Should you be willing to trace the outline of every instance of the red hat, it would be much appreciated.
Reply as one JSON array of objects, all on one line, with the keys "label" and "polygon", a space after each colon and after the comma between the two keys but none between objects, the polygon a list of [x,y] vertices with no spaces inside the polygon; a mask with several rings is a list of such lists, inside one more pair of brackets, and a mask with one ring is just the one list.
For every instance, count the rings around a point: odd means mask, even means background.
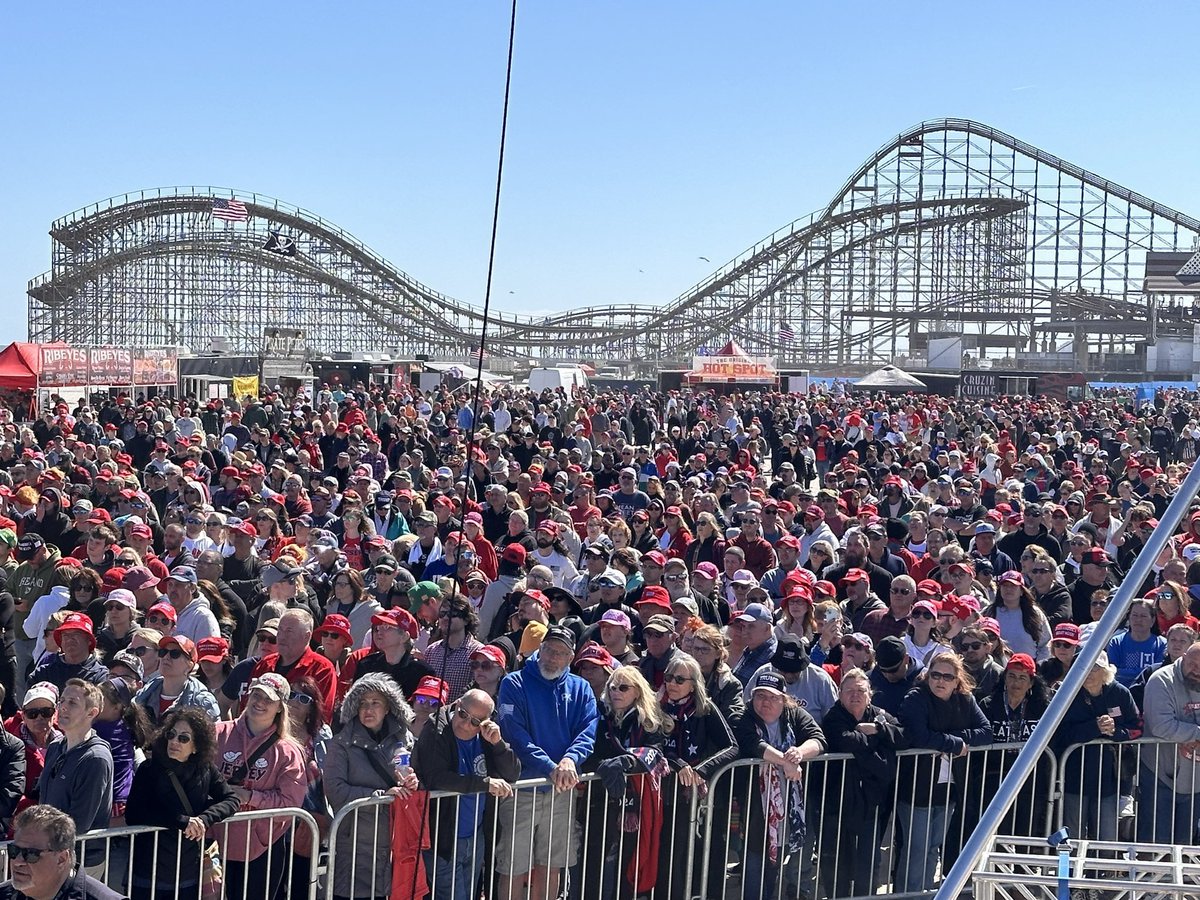
[{"label": "red hat", "polygon": [[1030,655],[1023,653],[1015,653],[1009,660],[1005,668],[1005,672],[1012,671],[1024,672],[1032,676],[1036,674],[1036,664]]},{"label": "red hat", "polygon": [[776,542],[776,546],[783,546],[798,550],[800,547],[800,540],[793,535],[789,534],[785,534]]},{"label": "red hat", "polygon": [[548,519],[541,521],[537,528],[537,531],[549,534],[557,537],[559,533],[558,525],[555,521]]},{"label": "red hat", "polygon": [[973,610],[967,603],[962,602],[958,596],[952,594],[941,601],[941,612],[947,613],[961,621],[967,621],[970,617]]},{"label": "red hat", "polygon": [[1001,637],[1001,629],[999,621],[992,617],[986,616],[980,618],[976,624],[981,629],[997,637]]},{"label": "red hat", "polygon": [[665,587],[654,585],[644,587],[641,597],[638,601],[637,606],[650,605],[659,607],[669,612],[671,608],[671,601],[670,596]]},{"label": "red hat", "polygon": [[643,555],[641,560],[650,562],[661,568],[665,567],[667,560],[666,556],[658,550],[653,550]]},{"label": "red hat", "polygon": [[229,653],[229,643],[225,638],[213,636],[201,639],[195,646],[197,662],[222,662]]},{"label": "red hat", "polygon": [[543,610],[549,611],[551,604],[550,600],[541,590],[531,589],[523,592],[522,597],[526,597],[534,600],[539,603]]},{"label": "red hat", "polygon": [[56,642],[61,642],[62,635],[68,631],[80,631],[86,634],[91,650],[95,650],[96,644],[92,620],[88,615],[81,613],[71,613],[65,621],[54,630],[53,635]]},{"label": "red hat", "polygon": [[170,635],[162,638],[159,642],[158,647],[160,650],[167,649],[172,645],[177,646],[193,662],[197,662],[197,648],[190,638],[183,635]]},{"label": "red hat", "polygon": [[383,611],[372,616],[371,621],[372,626],[383,625],[398,628],[407,632],[411,639],[415,640],[419,632],[419,627],[415,618],[406,610],[400,607],[394,607],[391,609]]},{"label": "red hat", "polygon": [[147,617],[157,612],[173,623],[177,623],[177,614],[175,608],[169,603],[161,602],[153,605],[147,610]]},{"label": "red hat", "polygon": [[551,494],[551,486],[545,482],[540,482],[531,488],[531,493],[535,494],[539,493],[548,495]]},{"label": "red hat", "polygon": [[939,582],[933,579],[923,579],[917,584],[916,589],[917,594],[925,593],[929,593],[939,597],[943,594],[943,589]]},{"label": "red hat", "polygon": [[813,590],[804,584],[793,584],[785,596],[785,603],[789,603],[794,599],[800,599],[805,601],[811,606],[814,601]]},{"label": "red hat", "polygon": [[860,568],[850,568],[846,573],[841,580],[842,584],[850,583],[858,581],[862,581],[869,580],[869,576],[867,572]]},{"label": "red hat", "polygon": [[449,701],[450,687],[448,683],[432,675],[422,676],[413,694],[413,698],[423,697],[435,700],[441,704],[445,704]]},{"label": "red hat", "polygon": [[1053,640],[1062,642],[1077,646],[1081,641],[1081,630],[1078,625],[1071,623],[1061,623],[1055,626],[1053,636]]},{"label": "red hat", "polygon": [[678,517],[681,515],[681,511],[679,507],[674,505],[666,508],[664,515]]},{"label": "red hat", "polygon": [[525,564],[527,555],[525,547],[518,543],[510,543],[504,549],[501,555],[502,560],[511,564],[522,566]]},{"label": "red hat", "polygon": [[809,504],[805,509],[804,512],[805,517],[809,517],[821,520],[823,520],[825,516],[823,509],[817,504]]},{"label": "red hat", "polygon": [[827,580],[818,580],[813,584],[814,597],[818,591],[831,597],[835,597],[837,592],[836,586],[831,582]]},{"label": "red hat", "polygon": [[605,647],[589,640],[578,652],[573,663],[574,668],[585,662],[591,663],[612,672],[620,665],[617,661]]},{"label": "red hat", "polygon": [[485,644],[472,651],[469,659],[486,658],[503,670],[507,668],[507,661],[503,650],[498,646],[491,644]]},{"label": "red hat", "polygon": [[327,632],[343,639],[348,643],[353,643],[349,619],[344,615],[333,613],[325,616],[321,624],[314,630],[314,634],[318,637]]},{"label": "red hat", "polygon": [[936,618],[940,610],[940,604],[924,599],[915,602],[912,607],[912,611],[915,612],[919,609],[927,612]]},{"label": "red hat", "polygon": [[243,520],[238,524],[230,528],[231,535],[236,533],[257,539],[258,535],[257,530],[251,521],[247,520]]}]

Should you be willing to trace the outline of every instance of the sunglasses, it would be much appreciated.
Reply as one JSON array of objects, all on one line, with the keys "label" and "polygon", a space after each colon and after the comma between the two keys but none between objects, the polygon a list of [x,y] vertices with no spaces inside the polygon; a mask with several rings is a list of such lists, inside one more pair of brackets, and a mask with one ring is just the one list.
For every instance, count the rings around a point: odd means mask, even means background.
[{"label": "sunglasses", "polygon": [[472,660],[469,667],[473,670],[489,671],[494,668],[496,668],[495,664],[486,660]]},{"label": "sunglasses", "polygon": [[192,742],[192,734],[185,732],[180,732],[174,729],[165,732],[164,736],[167,741],[177,741],[184,746]]},{"label": "sunglasses", "polygon": [[434,698],[422,697],[416,697],[414,700],[415,704],[419,706],[426,706],[435,707],[440,705],[440,701]]},{"label": "sunglasses", "polygon": [[185,524],[192,525],[202,525],[206,523],[198,518],[185,518]]},{"label": "sunglasses", "polygon": [[49,719],[53,716],[55,711],[53,707],[48,707],[44,708],[39,708],[27,709],[23,711],[23,719],[30,720],[42,718]]},{"label": "sunglasses", "polygon": [[178,659],[187,655],[183,650],[176,647],[177,648],[164,648],[157,651],[158,658],[163,659],[169,657],[172,659]]},{"label": "sunglasses", "polygon": [[45,853],[55,852],[48,849],[44,849],[19,846],[11,842],[7,849],[8,854],[11,860],[22,861],[31,864],[36,864]]},{"label": "sunglasses", "polygon": [[1046,574],[1050,573],[1055,570],[1048,567],[1035,567],[1030,570],[1032,574]]},{"label": "sunglasses", "polygon": [[1075,645],[1068,642],[1062,641],[1051,641],[1051,647],[1055,649],[1073,649]]},{"label": "sunglasses", "polygon": [[106,603],[104,608],[108,611],[113,611],[123,609],[127,609],[131,608],[123,604],[113,602],[115,603]]},{"label": "sunglasses", "polygon": [[1090,601],[1090,607],[1103,607],[1107,606],[1108,602],[1107,600],[1094,600]]},{"label": "sunglasses", "polygon": [[945,682],[951,682],[956,681],[958,677],[956,673],[949,673],[945,672],[931,671],[929,675],[930,680],[933,680]]},{"label": "sunglasses", "polygon": [[664,581],[677,582],[681,582],[686,581],[687,577],[685,574],[674,574],[672,575],[665,575],[663,578]]},{"label": "sunglasses", "polygon": [[455,710],[456,717],[470,724],[475,727],[479,727],[483,724],[488,721],[487,717],[481,718],[470,714],[460,707]]},{"label": "sunglasses", "polygon": [[218,521],[209,521],[205,523],[207,527],[222,527],[225,523]]},{"label": "sunglasses", "polygon": [[664,683],[673,683],[681,685],[692,681],[693,679],[689,677],[677,675],[666,675],[664,678]]},{"label": "sunglasses", "polygon": [[297,702],[304,706],[309,706],[314,702],[314,698],[307,694],[300,692],[290,692],[288,699],[291,702]]},{"label": "sunglasses", "polygon": [[962,644],[964,650],[977,651],[984,648],[986,646],[983,642],[976,641],[974,642]]},{"label": "sunglasses", "polygon": [[890,587],[890,593],[905,596],[913,594],[914,590],[901,587]]},{"label": "sunglasses", "polygon": [[911,613],[910,617],[914,619],[929,619],[931,620],[935,618],[934,614],[924,610],[919,610]]},{"label": "sunglasses", "polygon": [[153,648],[143,646],[135,647],[136,648],[131,647],[130,650],[134,655],[140,658],[152,652]]}]

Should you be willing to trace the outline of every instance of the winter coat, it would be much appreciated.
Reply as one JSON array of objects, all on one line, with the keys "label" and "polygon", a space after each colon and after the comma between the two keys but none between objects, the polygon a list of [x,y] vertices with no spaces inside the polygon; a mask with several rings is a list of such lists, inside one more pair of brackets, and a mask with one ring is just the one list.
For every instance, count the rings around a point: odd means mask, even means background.
[{"label": "winter coat", "polygon": [[[136,879],[149,881],[157,870],[159,883],[175,881],[182,886],[196,885],[199,880],[200,853],[196,843],[185,839],[180,834],[192,816],[200,817],[207,829],[238,812],[239,800],[214,765],[181,764],[151,756],[136,771],[128,798],[125,814],[126,824],[156,826],[169,830],[160,834],[150,833],[136,834],[133,844],[133,872]],[[169,775],[172,770],[189,801],[190,812],[183,805]]]},{"label": "winter coat", "polygon": [[[1112,744],[1126,741],[1139,736],[1139,713],[1128,689],[1114,680],[1102,688],[1098,696],[1093,696],[1085,689],[1080,690],[1065,713],[1052,739],[1052,745],[1061,756],[1071,745],[1096,741],[1101,743],[1076,750],[1066,755],[1062,762],[1063,782],[1067,794],[1087,792],[1098,787],[1102,796],[1110,796],[1118,790],[1117,756]],[[1173,744],[1166,744],[1171,758],[1165,759],[1159,773],[1173,771],[1176,758],[1181,762],[1180,771],[1192,772],[1193,764],[1178,754],[1178,748]],[[1110,738],[1100,734],[1096,719],[1105,714],[1112,715],[1115,721],[1114,733]],[[1152,759],[1159,745],[1147,744],[1142,749]],[[1146,730],[1149,736],[1149,719]]]},{"label": "winter coat", "polygon": [[[302,748],[291,739],[278,739],[246,774],[244,782],[239,785],[236,780],[240,769],[275,732],[274,727],[256,735],[251,734],[244,714],[236,720],[216,722],[217,764],[222,775],[231,785],[245,787],[250,793],[250,799],[242,804],[242,809],[252,810],[297,808],[302,805],[307,786]],[[224,852],[229,859],[241,862],[253,861],[267,851],[268,847],[285,836],[292,823],[290,816],[234,824],[229,827]]]},{"label": "winter coat", "polygon": [[[410,726],[413,714],[397,684],[386,676],[373,673],[360,679],[351,686],[341,706],[342,727],[329,744],[323,774],[325,794],[335,814],[354,801],[382,795],[397,784],[395,774],[397,753],[412,747]],[[334,851],[341,862],[334,875],[334,895],[346,897],[386,897],[390,891],[391,865],[391,817],[387,808],[367,806],[358,816],[357,829],[354,822],[346,822],[339,831]],[[389,710],[378,736],[371,734],[357,717],[364,694],[371,691],[381,693],[388,701]]]},{"label": "winter coat", "polygon": [[61,692],[65,687],[67,681],[72,678],[79,678],[98,685],[104,682],[108,677],[108,670],[95,654],[89,655],[80,665],[66,663],[60,652],[48,658],[34,669],[28,680],[30,685],[45,681],[54,684]]},{"label": "winter coat", "polygon": [[[68,750],[65,737],[55,741],[47,749],[44,768],[39,779],[40,802],[55,807],[71,816],[75,822],[78,835],[93,829],[108,828],[111,819],[113,790],[113,761],[109,745],[93,731],[79,743]],[[89,849],[85,855],[85,865],[94,865],[105,857],[105,849],[100,842],[92,842],[98,845]]]},{"label": "winter coat", "polygon": [[852,760],[828,760],[822,782],[824,796],[821,809],[835,811],[841,819],[866,825],[876,809],[892,791],[892,783],[896,776],[896,752],[905,746],[906,740],[897,719],[881,708],[869,704],[861,721],[875,724],[877,728],[875,735],[867,735],[858,730],[859,721],[838,701],[821,722],[830,753],[851,754]]},{"label": "winter coat", "polygon": [[[487,776],[476,773],[464,776],[458,772],[458,740],[451,727],[452,709],[442,709],[425,727],[413,750],[412,764],[423,788],[429,791],[452,791],[458,793],[486,794],[487,788],[484,778],[497,778],[510,783],[520,780],[521,764],[509,744],[503,740],[494,745],[480,738]],[[436,843],[435,851],[441,858],[452,858],[454,851],[457,800],[452,798],[429,801],[429,831]]]}]

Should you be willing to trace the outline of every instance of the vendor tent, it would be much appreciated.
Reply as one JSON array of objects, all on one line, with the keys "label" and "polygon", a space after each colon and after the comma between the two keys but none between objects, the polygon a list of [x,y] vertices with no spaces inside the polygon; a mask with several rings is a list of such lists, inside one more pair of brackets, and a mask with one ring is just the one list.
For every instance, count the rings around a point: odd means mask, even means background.
[{"label": "vendor tent", "polygon": [[922,392],[927,390],[927,385],[915,377],[892,365],[887,365],[854,382],[854,387],[866,390],[904,392],[915,391]]},{"label": "vendor tent", "polygon": [[40,365],[39,344],[14,342],[0,352],[0,389],[33,390],[37,388]]}]

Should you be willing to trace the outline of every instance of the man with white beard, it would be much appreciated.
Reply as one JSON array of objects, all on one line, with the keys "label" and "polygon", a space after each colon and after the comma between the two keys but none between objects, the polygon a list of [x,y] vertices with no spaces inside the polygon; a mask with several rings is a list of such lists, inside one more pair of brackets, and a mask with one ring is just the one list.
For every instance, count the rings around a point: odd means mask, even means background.
[{"label": "man with white beard", "polygon": [[550,626],[540,646],[520,670],[505,677],[499,687],[497,714],[502,734],[519,757],[523,778],[549,777],[551,787],[519,790],[515,797],[499,801],[500,836],[496,846],[496,872],[507,877],[500,894],[507,900],[528,897],[532,900],[549,900],[558,896],[562,869],[574,863],[577,853],[572,804],[581,766],[593,750],[598,719],[595,697],[586,680],[568,671],[576,650],[574,633],[562,626]]}]

